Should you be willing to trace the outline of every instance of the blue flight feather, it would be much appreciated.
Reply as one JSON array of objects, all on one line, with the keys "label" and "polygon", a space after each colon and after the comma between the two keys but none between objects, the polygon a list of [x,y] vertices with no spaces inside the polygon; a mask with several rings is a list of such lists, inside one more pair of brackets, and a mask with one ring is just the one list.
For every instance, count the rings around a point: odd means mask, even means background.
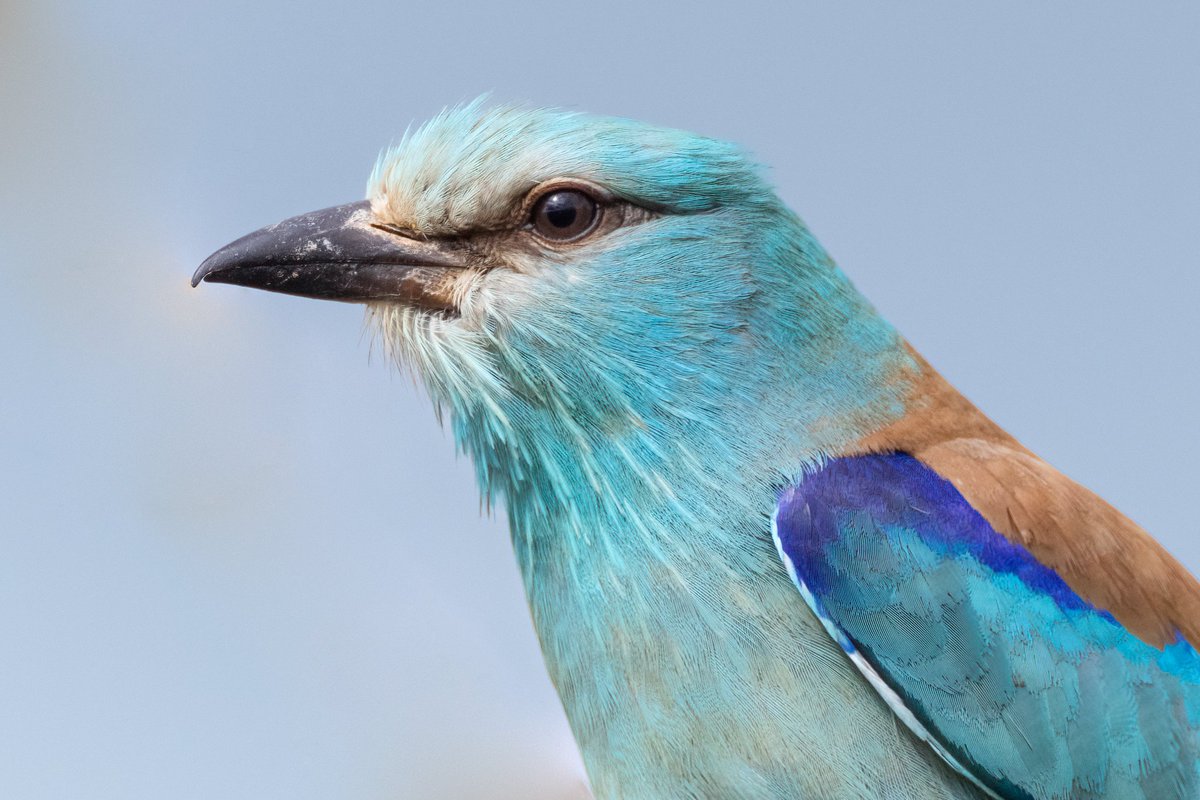
[{"label": "blue flight feather", "polygon": [[1200,714],[1200,656],[1183,640],[1160,651],[1129,633],[1108,613],[1091,605],[1025,548],[997,533],[949,482],[908,454],[839,457],[810,472],[781,495],[775,519],[777,545],[813,611],[883,693],[918,734],[928,736],[941,754],[999,797],[1044,800],[1075,798],[1190,798],[1200,793],[1200,744],[1194,730]]}]

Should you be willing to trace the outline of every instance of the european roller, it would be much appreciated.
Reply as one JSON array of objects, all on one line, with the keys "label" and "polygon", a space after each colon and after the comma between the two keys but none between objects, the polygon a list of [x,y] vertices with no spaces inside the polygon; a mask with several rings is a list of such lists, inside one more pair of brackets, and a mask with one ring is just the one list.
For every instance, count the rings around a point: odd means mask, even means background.
[{"label": "european roller", "polygon": [[209,257],[193,279],[364,304],[387,352],[420,377],[474,466],[484,498],[504,505],[534,624],[597,798],[884,799],[958,798],[1176,800],[1200,794],[1200,584],[1153,539],[1105,501],[1057,471],[996,425],[943,379],[860,294],[739,148],[709,138],[626,120],[476,102],[447,111],[406,136],[377,162],[364,200],[293,218],[243,237]]}]

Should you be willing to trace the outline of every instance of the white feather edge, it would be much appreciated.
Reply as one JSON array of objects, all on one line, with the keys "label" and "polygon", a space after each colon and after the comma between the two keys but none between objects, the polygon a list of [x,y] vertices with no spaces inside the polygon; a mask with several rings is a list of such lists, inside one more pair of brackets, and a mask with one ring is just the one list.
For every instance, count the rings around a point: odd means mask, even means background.
[{"label": "white feather edge", "polygon": [[1003,800],[949,752],[946,748],[917,718],[899,695],[880,675],[850,641],[846,633],[831,619],[824,615],[816,599],[805,583],[798,575],[792,560],[784,550],[779,536],[776,511],[772,515],[771,524],[772,536],[777,550],[788,572],[804,600],[829,634],[902,723],[917,737],[928,744],[934,752],[954,770],[970,781],[990,798]]}]

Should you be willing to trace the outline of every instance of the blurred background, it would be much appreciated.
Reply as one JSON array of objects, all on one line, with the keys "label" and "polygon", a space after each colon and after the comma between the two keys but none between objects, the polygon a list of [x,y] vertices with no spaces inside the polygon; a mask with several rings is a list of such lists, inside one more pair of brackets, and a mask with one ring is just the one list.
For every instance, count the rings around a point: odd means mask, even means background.
[{"label": "blurred background", "polygon": [[482,515],[471,475],[420,392],[372,351],[360,309],[220,286],[189,289],[188,277],[207,253],[250,230],[303,211],[360,199],[375,155],[410,124],[477,94],[646,119],[743,142],[863,290],[949,378],[1028,445],[1135,517],[1193,570],[1200,570],[1196,497],[1200,185],[1200,7],[1193,3],[1111,4],[796,3],[768,10],[751,3],[679,5],[531,2],[478,6],[392,2],[0,2],[0,798],[564,799],[584,797],[583,771],[533,637],[501,515]]}]

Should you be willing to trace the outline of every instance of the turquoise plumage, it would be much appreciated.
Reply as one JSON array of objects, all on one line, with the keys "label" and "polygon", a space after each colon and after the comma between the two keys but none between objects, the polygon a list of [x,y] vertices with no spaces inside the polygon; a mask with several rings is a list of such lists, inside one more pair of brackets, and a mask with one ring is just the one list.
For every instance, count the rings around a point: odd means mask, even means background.
[{"label": "turquoise plumage", "polygon": [[504,505],[545,659],[599,798],[1184,798],[1197,796],[1199,589],[1195,581],[1131,521],[1033,456],[948,386],[866,302],[738,148],[706,138],[619,119],[474,103],[444,112],[383,155],[370,181],[367,201],[306,215],[250,235],[211,256],[194,278],[365,304],[388,352],[423,380],[476,469],[484,496]]}]

